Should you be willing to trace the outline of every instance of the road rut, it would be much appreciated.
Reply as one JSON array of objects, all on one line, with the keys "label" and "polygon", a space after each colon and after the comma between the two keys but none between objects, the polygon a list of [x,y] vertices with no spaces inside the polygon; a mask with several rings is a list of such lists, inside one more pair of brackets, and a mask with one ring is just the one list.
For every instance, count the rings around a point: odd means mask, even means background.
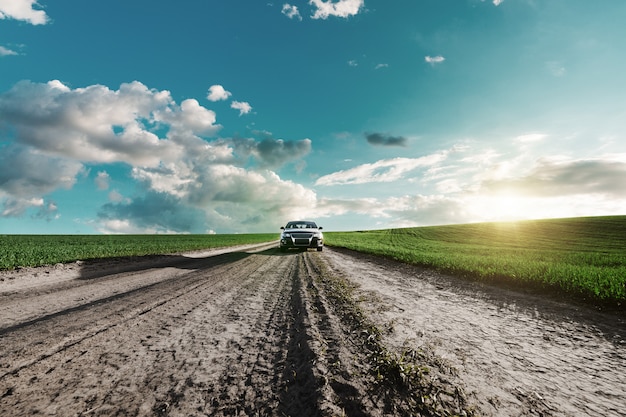
[{"label": "road rut", "polygon": [[[3,416],[44,415],[79,416],[251,416],[410,415],[400,389],[383,385],[372,372],[372,354],[364,347],[371,336],[347,313],[345,303],[364,312],[368,323],[382,330],[384,350],[394,356],[415,348],[427,353],[424,366],[441,393],[457,392],[458,398],[428,415],[458,414],[563,416],[576,415],[624,415],[626,352],[624,321],[618,316],[607,316],[502,290],[486,288],[408,266],[346,251],[281,253],[271,244],[228,251],[69,265],[0,273],[0,407]],[[327,283],[331,275],[355,290],[344,304],[337,301],[337,288]]]}]

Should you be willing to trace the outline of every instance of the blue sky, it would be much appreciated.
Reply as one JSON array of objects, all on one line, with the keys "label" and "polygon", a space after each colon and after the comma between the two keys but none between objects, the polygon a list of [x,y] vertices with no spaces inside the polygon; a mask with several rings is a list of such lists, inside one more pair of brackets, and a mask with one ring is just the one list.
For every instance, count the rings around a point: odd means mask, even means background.
[{"label": "blue sky", "polygon": [[102,3],[77,0],[0,0],[0,233],[217,233],[274,232],[289,219],[312,218],[329,230],[356,230],[538,218],[626,214],[626,25],[626,1],[593,2],[578,0],[309,0],[283,2],[248,0],[110,0]]}]

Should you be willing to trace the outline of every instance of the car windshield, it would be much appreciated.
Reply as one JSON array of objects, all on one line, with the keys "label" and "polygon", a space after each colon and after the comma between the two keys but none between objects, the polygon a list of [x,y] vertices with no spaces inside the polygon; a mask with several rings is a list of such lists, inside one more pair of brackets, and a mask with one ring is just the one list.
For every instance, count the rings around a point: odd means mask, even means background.
[{"label": "car windshield", "polygon": [[299,228],[303,229],[308,228],[317,228],[316,224],[315,223],[307,222],[292,222],[287,224],[286,228],[289,229],[295,229]]}]

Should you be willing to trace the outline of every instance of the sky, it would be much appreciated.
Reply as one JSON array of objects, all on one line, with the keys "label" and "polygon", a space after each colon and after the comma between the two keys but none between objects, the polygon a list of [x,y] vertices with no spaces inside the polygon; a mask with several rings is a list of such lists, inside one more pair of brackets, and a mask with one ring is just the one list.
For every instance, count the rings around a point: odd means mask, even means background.
[{"label": "sky", "polygon": [[626,214],[626,2],[622,0],[309,0],[131,0],[0,0],[0,234],[237,233],[277,232],[289,220],[310,218],[329,231],[363,230],[509,220]]}]

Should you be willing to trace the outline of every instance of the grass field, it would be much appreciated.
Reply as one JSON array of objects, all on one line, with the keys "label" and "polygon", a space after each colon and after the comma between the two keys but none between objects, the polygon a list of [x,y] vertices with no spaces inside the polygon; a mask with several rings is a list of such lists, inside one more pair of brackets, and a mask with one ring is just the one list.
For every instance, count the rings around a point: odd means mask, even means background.
[{"label": "grass field", "polygon": [[[325,244],[379,255],[477,280],[505,283],[540,288],[616,305],[623,305],[626,301],[626,216],[612,216],[495,223],[488,223],[352,232],[325,232]],[[277,239],[277,233],[235,235],[0,235],[0,269],[13,269],[19,267],[48,265],[90,259],[165,254],[243,244],[267,242]]]},{"label": "grass field", "polygon": [[550,290],[565,294],[619,306],[626,302],[626,216],[597,217],[442,226],[355,232],[325,232],[325,240],[328,245],[342,247],[383,256],[482,281],[495,281]]},{"label": "grass field", "polygon": [[102,258],[167,254],[188,251],[245,244],[267,242],[278,239],[278,234],[239,234],[235,235],[0,235],[0,269],[14,269],[19,267],[48,265],[83,260]]}]

